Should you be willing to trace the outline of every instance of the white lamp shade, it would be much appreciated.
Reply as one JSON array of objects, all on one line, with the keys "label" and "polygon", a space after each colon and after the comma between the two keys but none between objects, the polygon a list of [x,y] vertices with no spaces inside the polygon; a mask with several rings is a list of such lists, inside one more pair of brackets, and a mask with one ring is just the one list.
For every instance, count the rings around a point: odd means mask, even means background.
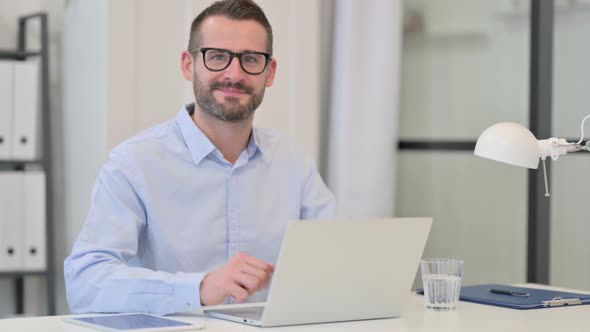
[{"label": "white lamp shade", "polygon": [[493,125],[485,130],[478,139],[475,147],[474,154],[478,156],[510,164],[533,169],[537,169],[541,155],[539,149],[539,144],[537,139],[528,129],[521,125],[514,123],[504,122]]}]

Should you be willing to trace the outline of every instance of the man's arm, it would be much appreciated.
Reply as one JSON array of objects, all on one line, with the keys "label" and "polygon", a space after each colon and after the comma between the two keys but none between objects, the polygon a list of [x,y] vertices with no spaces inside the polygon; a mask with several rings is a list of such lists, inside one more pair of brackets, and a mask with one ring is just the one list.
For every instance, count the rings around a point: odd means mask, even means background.
[{"label": "man's arm", "polygon": [[121,163],[112,158],[101,171],[93,192],[90,211],[85,224],[77,239],[70,256],[65,260],[64,269],[68,301],[74,313],[90,312],[150,312],[160,314],[193,310],[200,308],[199,286],[206,273],[171,273],[154,271],[143,268],[130,266],[137,257],[138,244],[140,233],[146,224],[145,210],[128,176],[130,170],[124,168]]},{"label": "man's arm", "polygon": [[124,167],[122,161],[118,161],[115,154],[101,171],[93,192],[91,206],[86,222],[75,244],[71,254],[65,261],[64,268],[68,301],[72,311],[76,313],[97,312],[149,312],[159,314],[193,311],[204,305],[220,304],[229,296],[240,302],[259,290],[268,286],[275,266],[245,254],[238,254],[218,269],[207,274],[203,272],[191,273],[171,273],[132,266],[137,257],[140,235],[146,226],[146,214],[144,206],[133,185],[129,175],[132,170]]}]

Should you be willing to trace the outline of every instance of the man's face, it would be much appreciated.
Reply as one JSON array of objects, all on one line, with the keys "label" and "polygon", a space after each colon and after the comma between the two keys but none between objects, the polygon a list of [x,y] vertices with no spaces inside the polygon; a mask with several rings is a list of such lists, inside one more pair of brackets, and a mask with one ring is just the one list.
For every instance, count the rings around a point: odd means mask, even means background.
[{"label": "man's face", "polygon": [[[273,59],[265,71],[258,75],[248,74],[242,69],[237,58],[233,58],[229,66],[222,71],[216,72],[208,70],[205,66],[203,60],[203,53],[195,52],[192,80],[196,101],[200,109],[223,121],[236,122],[250,118],[262,101],[266,86],[272,85],[276,68],[276,63]],[[266,44],[267,36],[265,28],[255,21],[249,20],[241,21],[233,20],[220,16],[213,16],[204,20],[201,26],[199,48],[205,47],[226,49],[235,52],[249,51],[266,52]]]}]

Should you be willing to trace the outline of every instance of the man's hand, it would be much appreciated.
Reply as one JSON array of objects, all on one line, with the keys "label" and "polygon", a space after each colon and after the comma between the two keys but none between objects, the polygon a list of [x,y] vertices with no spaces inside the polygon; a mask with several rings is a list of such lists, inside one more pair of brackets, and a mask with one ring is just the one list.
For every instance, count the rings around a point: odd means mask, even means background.
[{"label": "man's hand", "polygon": [[200,288],[200,296],[202,305],[215,305],[220,304],[229,296],[233,297],[236,302],[242,302],[256,292],[268,286],[274,271],[275,266],[249,255],[243,253],[239,253],[233,257],[227,263],[216,270],[207,274],[202,281]]}]

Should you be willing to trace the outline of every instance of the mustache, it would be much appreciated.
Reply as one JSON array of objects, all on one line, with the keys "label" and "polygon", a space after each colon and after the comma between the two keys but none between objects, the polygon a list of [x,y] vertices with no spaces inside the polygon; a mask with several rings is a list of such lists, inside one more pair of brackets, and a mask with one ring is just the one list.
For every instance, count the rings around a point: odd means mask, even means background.
[{"label": "mustache", "polygon": [[212,91],[218,89],[229,89],[227,88],[235,89],[241,92],[247,93],[248,94],[252,94],[254,91],[254,89],[239,82],[235,83],[229,82],[215,82],[210,86],[210,90]]}]

